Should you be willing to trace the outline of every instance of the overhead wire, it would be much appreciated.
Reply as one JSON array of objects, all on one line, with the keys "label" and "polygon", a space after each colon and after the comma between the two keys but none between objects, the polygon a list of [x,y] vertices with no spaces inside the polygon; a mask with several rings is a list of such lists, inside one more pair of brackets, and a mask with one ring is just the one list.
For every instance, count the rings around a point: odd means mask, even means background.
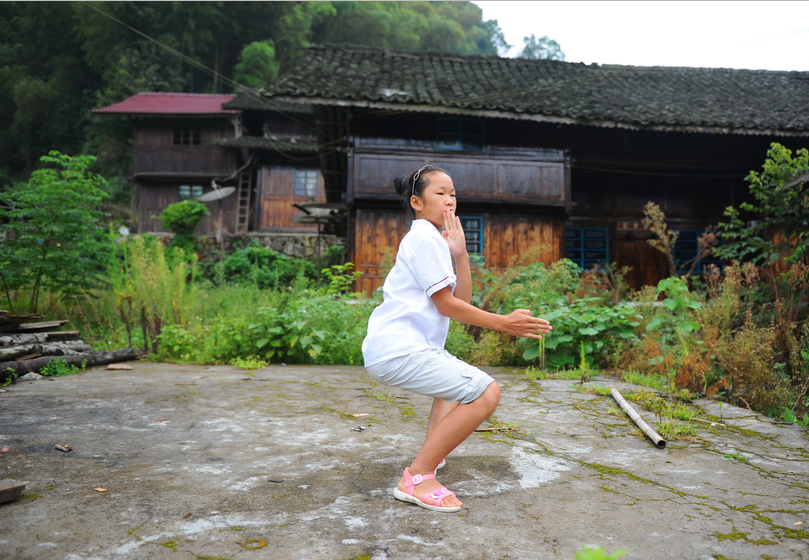
[{"label": "overhead wire", "polygon": [[147,40],[152,42],[176,56],[190,65],[196,67],[215,79],[227,85],[238,93],[244,93],[251,97],[266,107],[311,130],[315,130],[315,127],[289,114],[289,112],[283,110],[280,105],[272,102],[258,94],[254,89],[239,83],[227,77],[185,54],[146,34],[84,0],[80,0],[80,3],[94,10],[100,14],[126,28]]}]

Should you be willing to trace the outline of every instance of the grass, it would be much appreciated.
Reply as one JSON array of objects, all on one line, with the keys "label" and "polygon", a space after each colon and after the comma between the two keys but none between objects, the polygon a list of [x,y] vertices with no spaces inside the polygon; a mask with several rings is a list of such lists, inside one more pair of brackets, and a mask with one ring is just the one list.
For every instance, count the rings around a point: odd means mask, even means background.
[{"label": "grass", "polygon": [[669,388],[669,382],[665,377],[656,375],[639,373],[633,370],[624,371],[621,377],[626,382],[651,388],[663,392],[667,391]]}]

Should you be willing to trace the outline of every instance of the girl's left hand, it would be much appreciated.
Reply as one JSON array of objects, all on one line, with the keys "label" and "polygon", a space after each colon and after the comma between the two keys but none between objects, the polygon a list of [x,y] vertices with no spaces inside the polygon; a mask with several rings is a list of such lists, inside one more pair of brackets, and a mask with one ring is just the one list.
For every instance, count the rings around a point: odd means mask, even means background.
[{"label": "girl's left hand", "polygon": [[455,216],[454,211],[450,209],[443,212],[444,226],[444,230],[442,234],[449,246],[451,254],[456,258],[467,253],[465,235],[459,218]]}]

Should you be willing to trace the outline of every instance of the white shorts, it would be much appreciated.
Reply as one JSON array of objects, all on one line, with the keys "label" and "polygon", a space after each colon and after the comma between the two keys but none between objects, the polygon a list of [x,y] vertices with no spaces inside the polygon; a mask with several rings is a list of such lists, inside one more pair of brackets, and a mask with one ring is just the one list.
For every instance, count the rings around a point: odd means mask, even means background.
[{"label": "white shorts", "polygon": [[460,360],[448,352],[435,349],[429,349],[391,359],[365,368],[375,381],[385,385],[407,390],[426,396],[463,404],[468,404],[479,398],[494,379],[483,371]]}]

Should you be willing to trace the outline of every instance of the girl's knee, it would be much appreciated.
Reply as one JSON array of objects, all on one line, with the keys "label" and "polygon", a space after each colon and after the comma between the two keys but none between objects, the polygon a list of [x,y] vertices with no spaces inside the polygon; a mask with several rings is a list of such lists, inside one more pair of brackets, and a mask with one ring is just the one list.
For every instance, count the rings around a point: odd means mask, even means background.
[{"label": "girl's knee", "polygon": [[494,412],[498,406],[500,401],[501,395],[500,386],[495,382],[491,382],[488,386],[480,398],[481,404],[487,407],[491,411],[490,414]]}]

